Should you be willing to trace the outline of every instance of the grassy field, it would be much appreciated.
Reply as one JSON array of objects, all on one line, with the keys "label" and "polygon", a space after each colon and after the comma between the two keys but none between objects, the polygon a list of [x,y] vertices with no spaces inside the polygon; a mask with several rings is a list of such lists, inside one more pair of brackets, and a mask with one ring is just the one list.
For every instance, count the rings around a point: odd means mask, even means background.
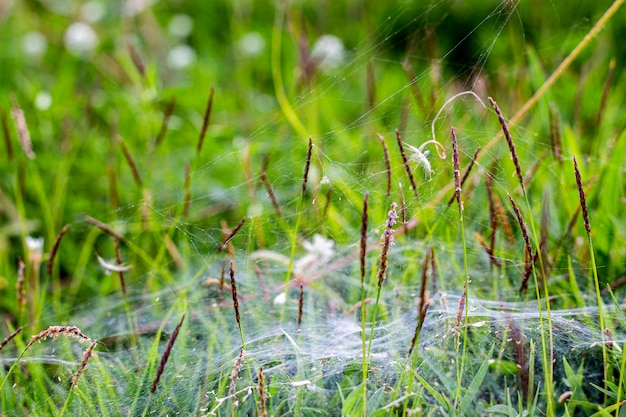
[{"label": "grassy field", "polygon": [[0,416],[139,416],[156,415],[363,416],[626,416],[626,316],[624,312],[626,272],[625,120],[623,114],[626,14],[622,2],[460,2],[321,2],[173,1],[0,1],[0,271],[0,387]]}]

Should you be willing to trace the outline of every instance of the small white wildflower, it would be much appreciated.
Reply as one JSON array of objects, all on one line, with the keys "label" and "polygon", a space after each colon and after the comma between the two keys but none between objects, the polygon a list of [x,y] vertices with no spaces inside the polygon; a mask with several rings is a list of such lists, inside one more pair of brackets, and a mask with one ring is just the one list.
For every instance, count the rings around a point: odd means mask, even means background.
[{"label": "small white wildflower", "polygon": [[167,58],[168,66],[173,69],[182,69],[186,68],[190,66],[195,62],[196,58],[196,53],[194,49],[187,45],[183,44],[175,47],[170,51]]},{"label": "small white wildflower", "polygon": [[328,184],[330,183],[330,179],[326,176],[325,176],[321,179],[320,184],[324,185],[322,184]]},{"label": "small white wildflower", "polygon": [[324,35],[317,39],[312,48],[311,56],[318,64],[318,65],[321,70],[331,70],[339,67],[345,58],[345,49],[342,40],[336,36],[332,35]]},{"label": "small white wildflower", "polygon": [[132,265],[119,265],[111,263],[106,261],[98,255],[97,254],[97,259],[101,266],[105,269],[105,272],[108,276],[111,272],[124,272],[132,268]]},{"label": "small white wildflower", "polygon": [[23,52],[30,57],[35,58],[42,56],[45,52],[47,48],[47,39],[43,34],[39,32],[33,31],[34,32],[29,32],[23,36],[21,44]]},{"label": "small white wildflower", "polygon": [[29,236],[26,236],[25,240],[25,244],[28,251],[28,258],[31,263],[40,263],[42,258],[44,242],[44,238],[42,237],[37,238]]},{"label": "small white wildflower", "polygon": [[178,38],[184,38],[188,36],[192,31],[194,23],[192,18],[185,14],[175,14],[170,20],[168,24],[168,31],[171,36]]},{"label": "small white wildflower", "polygon": [[294,273],[300,274],[317,266],[325,264],[334,256],[335,252],[333,248],[335,242],[325,238],[319,234],[315,234],[312,241],[303,241],[303,246],[307,253],[294,263]]},{"label": "small white wildflower", "polygon": [[281,292],[279,295],[274,298],[273,303],[275,305],[284,305],[286,301],[286,296],[285,292]]},{"label": "small white wildflower", "polygon": [[99,41],[96,32],[88,24],[81,22],[75,22],[69,26],[64,35],[64,43],[66,48],[72,53],[78,56],[82,56],[87,54],[93,50],[97,45]]},{"label": "small white wildflower", "polygon": [[238,49],[245,55],[249,57],[253,57],[258,56],[264,51],[266,42],[264,38],[257,32],[250,32],[245,34],[239,39],[238,44]]},{"label": "small white wildflower", "polygon": [[41,111],[45,111],[49,109],[51,107],[52,103],[52,98],[49,92],[45,91],[41,91],[36,95],[35,100],[35,105],[37,109]]},{"label": "small white wildflower", "polygon": [[416,162],[418,166],[419,166],[423,169],[425,177],[428,179],[430,179],[434,173],[429,160],[428,159],[429,151],[427,150],[423,152],[418,148],[411,145],[404,143],[412,154],[409,158],[409,161]]}]

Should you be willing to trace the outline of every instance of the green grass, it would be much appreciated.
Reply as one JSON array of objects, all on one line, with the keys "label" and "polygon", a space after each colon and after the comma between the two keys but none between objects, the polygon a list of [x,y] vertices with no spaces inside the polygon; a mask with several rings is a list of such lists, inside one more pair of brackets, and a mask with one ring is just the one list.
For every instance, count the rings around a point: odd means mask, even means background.
[{"label": "green grass", "polygon": [[[626,388],[626,327],[622,284],[626,262],[624,155],[626,149],[621,101],[626,85],[620,76],[626,54],[620,37],[626,24],[621,2],[572,6],[567,2],[500,4],[384,2],[378,5],[347,0],[333,3],[158,2],[135,15],[125,14],[122,3],[26,1],[0,7],[0,160],[0,338],[22,328],[0,351],[0,415],[140,415],[271,415],[471,416],[475,415],[620,416]],[[454,191],[451,126],[457,133],[461,175],[479,146],[477,161],[462,189],[463,210],[446,204]],[[77,56],[66,46],[66,29],[78,20],[90,25],[99,39],[94,49]],[[28,345],[31,338],[51,326],[77,326],[96,346],[85,367],[82,356],[90,344],[62,336]],[[343,58],[336,67],[324,68],[312,45],[324,34],[336,35],[344,43]],[[495,112],[464,92],[471,89],[485,104],[490,96],[497,102],[511,132],[525,184],[521,187]],[[381,241],[392,203],[398,204],[393,246],[381,253]],[[359,255],[365,194],[368,198],[365,268],[362,276]],[[399,128],[418,191],[413,191],[395,137]],[[530,255],[507,193],[518,203],[530,237]],[[572,163],[576,154],[587,206],[582,210]],[[172,51],[196,54],[184,69],[172,65]],[[35,156],[21,140],[19,111],[23,112]],[[432,142],[425,145],[432,174],[414,149],[435,138],[448,156]],[[237,281],[238,321],[231,296],[230,261]],[[48,274],[52,246],[64,225],[68,225]],[[519,292],[527,263],[533,263],[527,292]],[[43,37],[47,48],[40,54],[25,50]],[[304,292],[302,324],[297,326],[300,284]],[[107,271],[102,262],[123,267],[124,293],[120,271]],[[223,242],[244,217],[242,227],[220,251]],[[587,233],[582,213],[588,213],[592,233]],[[423,325],[418,307],[429,304]],[[302,188],[305,167],[310,161],[305,192]],[[208,122],[201,151],[197,141]],[[28,237],[43,237],[42,249]],[[388,162],[377,132],[388,146]],[[213,93],[210,118],[204,114]]]}]

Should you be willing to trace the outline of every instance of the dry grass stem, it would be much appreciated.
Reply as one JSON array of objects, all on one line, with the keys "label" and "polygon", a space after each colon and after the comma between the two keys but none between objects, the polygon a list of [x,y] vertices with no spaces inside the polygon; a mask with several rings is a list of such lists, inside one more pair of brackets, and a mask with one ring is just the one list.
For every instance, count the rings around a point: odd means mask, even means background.
[{"label": "dry grass stem", "polygon": [[197,147],[197,153],[199,154],[202,149],[205,136],[209,125],[213,104],[215,89],[211,86],[209,98],[206,109],[204,115],[203,122],[198,142]]},{"label": "dry grass stem", "polygon": [[52,275],[54,263],[59,246],[62,239],[69,227],[67,223],[61,230],[57,236],[52,247],[49,255],[49,259],[47,269],[48,276]]},{"label": "dry grass stem", "polygon": [[366,192],[364,196],[363,210],[361,222],[361,228],[360,251],[359,257],[360,261],[360,272],[361,286],[365,285],[364,284],[365,274],[365,261],[367,249],[367,238],[368,216],[368,202],[369,194]]},{"label": "dry grass stem", "polygon": [[30,341],[26,347],[28,350],[34,343],[39,342],[48,338],[55,340],[60,336],[68,338],[74,338],[78,339],[79,343],[91,342],[91,339],[81,332],[79,328],[75,326],[51,326],[47,329],[42,331],[37,334],[32,336]]},{"label": "dry grass stem", "polygon": [[519,208],[513,199],[510,194],[507,194],[516,215],[520,228],[522,232],[523,238],[525,245],[525,252],[524,256],[525,262],[525,268],[522,281],[519,290],[521,294],[525,293],[528,287],[528,283],[530,276],[533,263],[533,251],[527,228],[522,216],[522,214]]},{"label": "dry grass stem", "polygon": [[579,169],[576,157],[574,154],[573,158],[576,182],[579,194],[579,199],[583,217],[585,229],[588,235],[591,235],[591,231],[589,217],[588,206],[587,208],[586,198]]},{"label": "dry grass stem", "polygon": [[244,216],[240,221],[232,230],[225,239],[218,249],[218,252],[220,252],[227,248],[227,247],[229,243],[241,229],[248,218],[247,216]]},{"label": "dry grass stem", "polygon": [[12,107],[11,108],[11,114],[15,124],[18,135],[19,140],[23,150],[26,156],[31,160],[35,159],[35,154],[33,151],[30,133],[28,128],[23,110],[20,108],[15,95],[11,92],[10,97]]},{"label": "dry grass stem", "polygon": [[264,158],[261,169],[260,178],[266,189],[267,193],[274,208],[274,209],[279,217],[282,217],[282,211],[272,187],[268,179],[267,174],[267,167],[269,163],[269,153]]},{"label": "dry grass stem", "polygon": [[267,417],[266,399],[265,384],[265,377],[263,373],[263,368],[260,366],[258,374],[258,386],[259,404],[258,417]]},{"label": "dry grass stem", "polygon": [[160,145],[166,135],[170,118],[173,113],[175,107],[176,99],[175,97],[171,97],[167,104],[163,114],[163,117],[160,129],[156,137],[155,142],[155,147]]},{"label": "dry grass stem", "polygon": [[393,202],[389,211],[388,212],[388,216],[385,227],[385,230],[381,238],[381,245],[380,264],[378,274],[378,287],[381,287],[386,278],[386,272],[388,265],[388,253],[389,249],[394,243],[394,231],[393,226],[395,225],[397,217],[397,203]]},{"label": "dry grass stem", "polygon": [[300,282],[299,289],[299,301],[298,306],[297,327],[297,331],[300,332],[301,328],[302,318],[303,314],[304,298],[303,284],[301,283]]},{"label": "dry grass stem", "polygon": [[24,282],[25,282],[24,276],[25,264],[20,257],[18,260],[17,276],[16,285],[16,290],[18,309],[18,315],[22,316],[24,309],[26,301],[25,296]]},{"label": "dry grass stem", "polygon": [[312,137],[309,137],[307,153],[304,172],[302,184],[302,196],[304,196],[305,195],[309,172],[312,154],[312,150],[313,146]]},{"label": "dry grass stem", "polygon": [[333,191],[333,187],[334,186],[330,185],[326,193],[326,198],[324,207],[323,212],[323,218],[326,218],[330,204],[332,200],[331,198],[332,196]]},{"label": "dry grass stem", "polygon": [[[114,240],[115,255],[118,266],[123,266],[123,262],[122,260],[118,241]],[[126,295],[126,289],[124,273],[123,268],[120,268],[119,273],[120,283],[122,290],[123,295]]]},{"label": "dry grass stem", "polygon": [[507,124],[496,102],[490,97],[488,99],[491,104],[494,108],[497,115],[507,142],[510,152],[510,156],[515,166],[517,176],[519,181],[522,188],[523,193],[525,193],[525,188],[524,181],[520,164],[517,152]]},{"label": "dry grass stem", "polygon": [[90,345],[85,351],[80,366],[74,376],[72,380],[71,389],[76,388],[81,377],[86,367],[88,362],[92,356],[94,349],[98,342],[93,341]]},{"label": "dry grass stem", "polygon": [[168,360],[175,342],[178,336],[181,327],[185,318],[185,314],[183,314],[179,322],[173,332],[169,340],[160,362],[159,366],[157,370],[155,378],[152,385],[151,392],[153,394],[155,393],[159,383],[161,377],[164,371],[165,366]]},{"label": "dry grass stem", "polygon": [[7,153],[8,160],[11,161],[13,160],[13,149],[11,141],[11,137],[8,123],[8,119],[6,111],[3,107],[0,111],[0,117],[1,121],[4,140]]},{"label": "dry grass stem", "polygon": [[[461,179],[460,184],[460,185],[462,189],[464,185],[467,179],[468,179],[472,169],[476,163],[477,158],[479,153],[481,149],[479,146],[475,151],[470,162],[465,170]],[[456,194],[449,199],[447,205],[450,206],[454,201],[456,197]]]},{"label": "dry grass stem", "polygon": [[115,137],[116,141],[119,145],[130,168],[134,179],[137,185],[142,189],[143,185],[137,166],[133,157],[125,142],[121,136],[117,135]]},{"label": "dry grass stem", "polygon": [[20,327],[6,337],[1,341],[0,342],[0,350],[6,345],[16,336],[21,332],[23,328],[21,327]]},{"label": "dry grass stem", "polygon": [[509,320],[509,326],[514,353],[520,375],[520,379],[523,397],[528,399],[529,389],[529,372],[527,356],[523,339],[523,336],[519,327],[513,320]]},{"label": "dry grass stem", "polygon": [[463,200],[462,202],[461,195],[462,188],[460,177],[460,169],[458,149],[456,133],[453,127],[451,129],[453,149],[453,165],[454,171],[455,193],[455,198],[458,204],[460,212],[464,212]]},{"label": "dry grass stem", "polygon": [[403,142],[399,130],[396,129],[396,136],[397,142],[401,155],[405,169],[415,196],[417,198],[419,198],[417,187],[406,153],[403,146]]},{"label": "dry grass stem", "polygon": [[114,238],[122,242],[122,243],[126,243],[126,239],[121,235],[114,231],[112,228],[96,219],[92,217],[87,215],[86,217],[85,215],[85,220],[100,229]]},{"label": "dry grass stem", "polygon": [[385,141],[384,137],[377,132],[376,135],[380,142],[383,148],[385,164],[386,168],[386,195],[389,197],[391,193],[391,166],[389,152],[388,148]]}]

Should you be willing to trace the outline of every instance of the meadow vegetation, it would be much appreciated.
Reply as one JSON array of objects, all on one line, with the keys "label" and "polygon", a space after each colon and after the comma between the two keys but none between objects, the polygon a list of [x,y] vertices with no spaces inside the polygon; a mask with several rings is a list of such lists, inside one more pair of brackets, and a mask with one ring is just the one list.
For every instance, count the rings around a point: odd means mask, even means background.
[{"label": "meadow vegetation", "polygon": [[575,5],[565,1],[403,2],[98,1],[0,1],[0,326],[0,415],[366,416],[625,416],[626,316],[624,312],[626,273],[626,139],[623,114],[626,15],[622,0]]}]

